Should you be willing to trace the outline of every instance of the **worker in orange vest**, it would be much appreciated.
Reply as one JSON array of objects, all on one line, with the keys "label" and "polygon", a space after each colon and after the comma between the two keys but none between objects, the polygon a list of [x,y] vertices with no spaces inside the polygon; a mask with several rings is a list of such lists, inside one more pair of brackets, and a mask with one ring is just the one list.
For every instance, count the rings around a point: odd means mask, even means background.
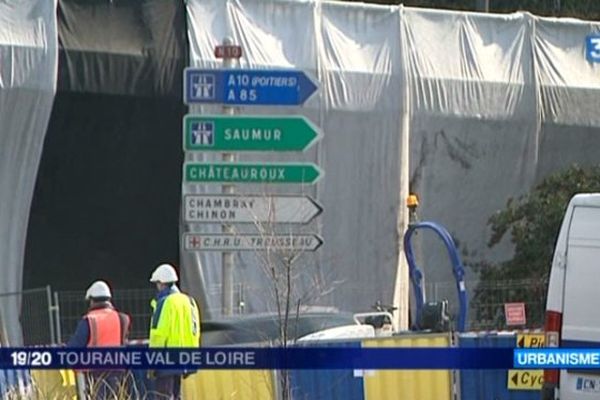
[{"label": "worker in orange vest", "polygon": [[[85,299],[91,303],[87,312],[79,322],[74,334],[67,343],[67,347],[119,347],[126,344],[130,328],[130,317],[126,314],[118,311],[111,302],[112,295],[109,287],[106,282],[99,280],[91,284],[86,293]],[[123,371],[113,371],[92,370],[84,372],[86,380],[86,388],[91,397],[95,399],[115,398],[125,390],[125,375]]]}]

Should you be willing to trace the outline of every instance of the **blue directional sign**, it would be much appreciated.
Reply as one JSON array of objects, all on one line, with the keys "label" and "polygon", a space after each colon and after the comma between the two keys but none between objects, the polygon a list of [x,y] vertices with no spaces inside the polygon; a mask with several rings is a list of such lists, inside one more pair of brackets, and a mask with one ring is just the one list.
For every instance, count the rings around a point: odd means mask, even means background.
[{"label": "blue directional sign", "polygon": [[216,103],[232,105],[278,105],[287,106],[302,105],[317,89],[317,85],[301,70],[257,70],[235,69],[210,70],[191,68],[186,68],[184,75],[184,100],[185,104],[204,103]]},{"label": "blue directional sign", "polygon": [[597,63],[600,62],[600,34],[595,34],[587,36],[586,41],[586,57],[588,61]]}]

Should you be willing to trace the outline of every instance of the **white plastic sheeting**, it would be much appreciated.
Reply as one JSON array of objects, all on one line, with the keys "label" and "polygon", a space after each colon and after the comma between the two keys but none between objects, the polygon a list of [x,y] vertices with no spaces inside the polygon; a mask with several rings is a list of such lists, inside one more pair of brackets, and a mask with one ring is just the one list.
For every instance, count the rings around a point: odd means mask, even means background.
[{"label": "white plastic sheeting", "polygon": [[[0,258],[2,262],[2,275],[0,279],[0,293],[20,292],[22,288],[22,269],[30,206],[43,144],[57,83],[58,46],[56,16],[56,1],[21,0],[23,1],[0,1],[0,239]],[[0,296],[0,311],[11,344],[21,344],[21,335],[19,321],[19,296]]]},{"label": "white plastic sheeting", "polygon": [[536,69],[536,79],[541,101],[539,115],[541,126],[539,144],[539,160],[536,174],[538,179],[569,164],[576,163],[583,165],[600,162],[600,64],[594,64],[586,61],[582,41],[588,34],[600,32],[600,23],[585,22],[573,20],[563,21],[555,19],[540,19],[536,20],[534,58]]},{"label": "white plastic sheeting", "polygon": [[[413,111],[411,117],[411,188],[422,195],[421,214],[428,219],[439,221],[449,228],[473,261],[484,259],[496,261],[510,259],[512,252],[507,239],[493,249],[488,249],[489,229],[486,224],[491,214],[505,206],[507,200],[525,193],[546,176],[574,164],[587,165],[600,163],[600,123],[597,110],[600,106],[600,66],[587,62],[584,49],[586,35],[600,30],[600,24],[564,19],[545,19],[522,13],[501,16],[407,9],[405,26],[410,68],[409,81]],[[450,268],[439,245],[426,236],[422,245],[423,264],[428,279],[436,281],[451,281]],[[453,292],[437,293],[438,298],[455,298]]]},{"label": "white plastic sheeting", "polygon": [[[541,178],[576,161],[583,165],[600,161],[599,66],[590,64],[584,55],[585,35],[600,30],[600,24],[538,18],[526,13],[496,15],[326,2],[189,0],[188,5],[191,66],[219,67],[212,53],[214,46],[229,34],[243,47],[242,66],[256,68],[293,67],[309,71],[321,82],[321,92],[302,109],[243,109],[243,113],[303,113],[324,129],[324,137],[319,146],[303,155],[278,156],[277,159],[315,161],[325,170],[325,178],[314,188],[303,188],[320,199],[326,211],[311,228],[321,232],[326,242],[314,262],[325,287],[336,288],[326,300],[342,309],[365,309],[376,300],[391,301],[395,271],[400,258],[397,230],[404,218],[404,192],[407,160],[402,155],[402,133],[410,135],[410,185],[421,197],[420,216],[446,225],[472,259],[500,260],[511,257],[508,242],[491,251],[487,248],[488,218],[510,198],[525,193]],[[451,270],[441,247],[425,234],[419,252],[428,281],[451,281]],[[246,303],[259,310],[267,308],[259,288],[266,286],[266,278],[246,254],[238,260],[237,281],[257,290],[254,296],[247,296]],[[214,254],[183,255],[184,274],[202,271],[207,286],[220,285],[220,257]],[[183,192],[220,190],[216,185],[192,188],[184,185]],[[191,112],[220,111],[216,108],[191,107]],[[253,160],[273,160],[274,155],[253,155]],[[219,296],[209,297],[209,307],[218,307]],[[183,228],[206,231],[206,225]],[[437,296],[454,300],[451,293],[442,293]],[[245,193],[258,189],[240,186]]]},{"label": "white plastic sheeting", "polygon": [[[490,256],[486,244],[489,237],[486,227],[488,216],[504,205],[509,197],[521,194],[532,185],[535,176],[538,130],[538,108],[532,61],[532,18],[526,14],[515,14],[502,16],[406,9],[405,31],[412,110],[410,127],[411,189],[421,194],[421,218],[439,222],[448,228],[463,248],[475,253],[473,258]],[[421,248],[423,268],[428,281],[452,281],[451,268],[439,242],[426,233]],[[456,304],[454,292],[436,294]],[[509,248],[505,245],[502,250],[508,252]]]}]

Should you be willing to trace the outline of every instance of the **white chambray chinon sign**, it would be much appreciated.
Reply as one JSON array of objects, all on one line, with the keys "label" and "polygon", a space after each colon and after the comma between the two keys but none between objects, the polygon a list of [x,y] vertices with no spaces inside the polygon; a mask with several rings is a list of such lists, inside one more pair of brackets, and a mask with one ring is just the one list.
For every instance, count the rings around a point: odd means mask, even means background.
[{"label": "white chambray chinon sign", "polygon": [[[216,151],[227,153],[247,151],[303,152],[320,139],[322,135],[319,129],[303,116],[251,115],[187,115],[183,122],[183,148],[185,152]],[[317,91],[317,85],[305,72],[297,70],[200,69],[187,67],[184,73],[184,98],[186,104],[217,103],[226,106],[300,106]],[[234,194],[229,192],[217,195],[200,194],[184,196],[184,221],[191,224],[210,223],[227,225],[236,223],[306,224],[322,212],[322,207],[310,197],[305,195],[245,194]],[[187,185],[213,183],[222,185],[247,184],[315,184],[323,175],[323,171],[315,163],[295,162],[282,163],[268,162],[236,163],[233,159],[222,162],[185,162],[183,168],[183,181]],[[295,233],[262,235],[236,234],[230,232],[219,234],[184,233],[183,239],[185,251],[221,251],[226,252],[255,250],[316,251],[323,242],[319,235]]]},{"label": "white chambray chinon sign", "polygon": [[188,195],[184,197],[184,220],[189,223],[196,223],[200,222],[209,223],[273,223],[306,224],[322,212],[322,206],[309,196],[275,195],[264,196],[260,195],[230,195],[222,194],[218,195],[206,194],[204,195]]}]

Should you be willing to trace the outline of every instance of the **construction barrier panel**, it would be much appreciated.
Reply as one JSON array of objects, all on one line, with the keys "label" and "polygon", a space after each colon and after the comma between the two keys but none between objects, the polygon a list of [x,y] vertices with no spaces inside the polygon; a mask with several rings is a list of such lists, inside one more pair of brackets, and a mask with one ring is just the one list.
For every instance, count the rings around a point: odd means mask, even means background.
[{"label": "construction barrier panel", "polygon": [[[205,399],[229,399],[233,400],[242,399],[274,399],[273,371],[259,370],[202,370],[183,379],[182,388],[182,395],[184,400]],[[130,393],[135,398],[145,398],[154,388],[154,381],[147,379],[147,370],[131,370],[134,383]],[[147,347],[147,340],[131,341],[127,347]]]},{"label": "construction barrier panel", "polygon": [[[132,398],[139,398],[143,399],[149,396],[149,395],[154,389],[154,382],[147,377],[149,371],[145,370],[134,369],[130,371],[131,374],[129,378],[131,383],[129,387],[129,391]],[[148,348],[148,340],[130,340],[127,345],[127,347],[140,348]]]},{"label": "construction barrier panel", "polygon": [[4,370],[0,370],[0,398],[3,398],[5,393],[7,392],[9,388],[8,387],[6,375]]},{"label": "construction barrier panel", "polygon": [[146,398],[150,392],[154,391],[154,385],[153,381],[147,378],[147,370],[131,370],[131,376],[134,384],[130,387],[130,392],[132,396],[142,398]]},{"label": "construction barrier panel", "polygon": [[[290,372],[292,399],[297,400],[327,399],[364,400],[364,388],[362,376],[362,371],[342,370],[295,370]],[[338,342],[333,341],[325,343],[306,343],[305,346],[316,347],[322,347],[320,346],[333,347],[361,348],[361,344],[359,341],[349,342]]]},{"label": "construction barrier panel", "polygon": [[265,370],[202,370],[195,374],[190,376],[183,381],[182,394],[184,400],[204,399],[219,400],[268,400],[275,399],[274,392],[273,372]]},{"label": "construction barrier panel", "polygon": [[[484,400],[488,399],[499,400],[539,400],[543,376],[542,370],[460,370],[459,375],[459,382],[460,400]],[[544,333],[525,334],[517,332],[484,332],[480,333],[464,333],[458,335],[458,347],[488,347],[511,348],[517,347],[517,342],[521,343],[520,347],[531,347],[531,344],[539,342]]]},{"label": "construction barrier panel", "polygon": [[10,370],[0,370],[0,398],[6,400],[28,398],[32,396],[33,390],[30,372],[26,370]]},{"label": "construction barrier panel", "polygon": [[[446,370],[300,370],[291,371],[292,394],[293,400],[310,400],[314,399],[341,400],[379,400],[384,399],[407,400],[452,400],[452,393],[453,371]],[[348,342],[306,343],[307,346],[323,346],[356,348],[357,347],[451,347],[451,337],[449,333],[444,334],[410,334],[386,338],[367,339],[362,341]]]},{"label": "construction barrier panel", "polygon": [[39,399],[68,400],[77,400],[77,391],[75,375],[72,370],[31,370],[34,391]]},{"label": "construction barrier panel", "polygon": [[[365,395],[366,400],[394,399],[399,400],[452,400],[452,381],[453,371],[447,370],[377,370],[363,372]],[[411,334],[396,336],[389,338],[381,338],[365,340],[362,343],[363,347],[451,347],[451,337],[449,333],[443,334]]]},{"label": "construction barrier panel", "polygon": [[[442,370],[289,370],[292,395],[294,400],[324,399],[365,400],[395,399],[400,400],[453,400],[453,378],[455,371]],[[183,381],[182,393],[185,400],[200,398],[215,399],[253,399],[268,400],[275,399],[278,385],[277,376],[274,371],[260,370],[201,370]],[[464,370],[456,372],[458,400],[539,400],[542,371],[494,370]],[[0,398],[5,399],[18,398],[31,393],[38,393],[40,398],[76,400],[76,380],[72,371],[44,370],[27,371],[21,370],[0,370]],[[501,332],[481,333],[463,333],[457,335],[456,344],[460,347],[478,348],[497,347],[509,348],[520,347],[543,347],[543,333]],[[450,347],[452,343],[450,334],[407,334],[385,338],[378,338],[349,342],[306,343],[305,346],[356,347]],[[134,383],[134,398],[144,398],[152,383],[146,376],[146,371],[133,370]],[[34,385],[30,385],[33,377]]]}]

